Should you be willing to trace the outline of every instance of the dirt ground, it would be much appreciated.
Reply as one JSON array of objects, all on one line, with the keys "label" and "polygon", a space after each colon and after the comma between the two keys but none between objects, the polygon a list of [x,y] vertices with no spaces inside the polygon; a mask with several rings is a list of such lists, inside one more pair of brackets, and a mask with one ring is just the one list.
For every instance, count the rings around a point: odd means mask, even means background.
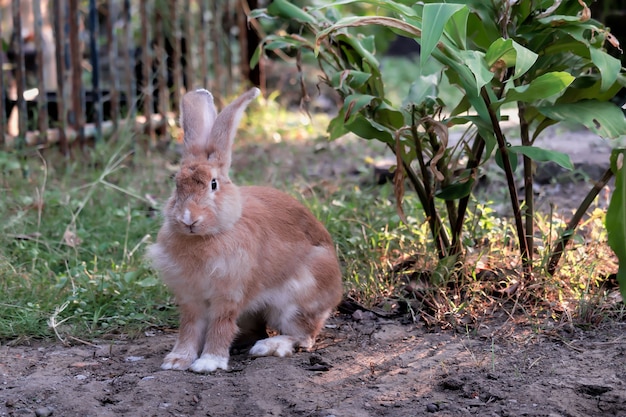
[{"label": "dirt ground", "polygon": [[289,358],[251,358],[244,354],[232,356],[229,371],[219,371],[212,374],[160,370],[161,359],[174,344],[175,332],[153,332],[134,340],[113,339],[66,347],[53,344],[35,344],[31,346],[0,347],[0,416],[320,416],[467,416],[570,416],[575,417],[626,416],[626,323],[617,323],[591,331],[572,329],[568,332],[537,332],[534,328],[504,324],[492,325],[484,323],[468,334],[449,331],[430,332],[421,325],[382,319],[365,313],[357,315],[358,321],[348,315],[333,317],[319,338],[315,352],[300,352]]}]

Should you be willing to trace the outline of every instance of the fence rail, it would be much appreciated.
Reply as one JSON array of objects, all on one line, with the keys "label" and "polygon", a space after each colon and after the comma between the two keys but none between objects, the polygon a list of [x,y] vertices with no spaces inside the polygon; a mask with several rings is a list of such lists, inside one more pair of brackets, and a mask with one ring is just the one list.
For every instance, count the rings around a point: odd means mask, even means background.
[{"label": "fence rail", "polygon": [[0,147],[8,148],[57,143],[62,151],[67,153],[72,143],[83,144],[114,132],[123,124],[145,133],[151,145],[157,145],[159,133],[176,114],[181,95],[188,89],[210,88],[219,104],[223,96],[230,95],[248,75],[248,26],[245,11],[250,9],[248,0],[0,0],[0,36],[7,48],[0,56],[1,75],[0,80]]}]

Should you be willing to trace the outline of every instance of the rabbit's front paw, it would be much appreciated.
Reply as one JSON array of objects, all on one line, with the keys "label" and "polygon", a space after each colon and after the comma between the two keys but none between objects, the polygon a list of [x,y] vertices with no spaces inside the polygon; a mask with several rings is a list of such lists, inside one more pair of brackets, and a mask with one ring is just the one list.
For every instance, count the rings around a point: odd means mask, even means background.
[{"label": "rabbit's front paw", "polygon": [[171,352],[165,358],[161,366],[162,369],[167,370],[184,370],[188,369],[193,362],[194,362],[195,358],[188,354]]},{"label": "rabbit's front paw", "polygon": [[250,355],[259,357],[262,356],[276,356],[280,357],[291,356],[293,352],[295,343],[294,339],[289,336],[280,335],[257,341],[253,347],[249,351]]},{"label": "rabbit's front paw", "polygon": [[219,356],[211,354],[203,354],[196,360],[192,363],[190,369],[195,372],[200,373],[212,372],[219,369],[227,370],[228,366],[228,357]]}]

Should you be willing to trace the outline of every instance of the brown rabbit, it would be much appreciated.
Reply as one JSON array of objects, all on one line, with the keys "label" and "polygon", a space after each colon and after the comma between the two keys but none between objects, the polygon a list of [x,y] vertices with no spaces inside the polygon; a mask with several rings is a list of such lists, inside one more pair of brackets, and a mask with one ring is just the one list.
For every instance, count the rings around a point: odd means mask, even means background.
[{"label": "brown rabbit", "polygon": [[[251,346],[250,354],[254,356],[286,356],[292,354],[295,347],[310,349],[325,321],[339,302],[342,295],[341,273],[332,240],[326,229],[306,208],[293,198],[275,189],[255,186],[238,187],[230,181],[231,149],[238,125],[248,103],[259,95],[259,89],[253,88],[236,99],[218,115],[211,94],[205,90],[190,91],[183,98],[181,106],[181,123],[184,133],[184,153],[180,170],[175,177],[176,189],[164,208],[164,221],[156,242],[148,251],[149,258],[175,296],[180,310],[180,331],[173,350],[165,358],[161,368],[205,372],[228,368],[229,348],[235,343]],[[280,335],[267,338],[266,326],[278,331]]]}]

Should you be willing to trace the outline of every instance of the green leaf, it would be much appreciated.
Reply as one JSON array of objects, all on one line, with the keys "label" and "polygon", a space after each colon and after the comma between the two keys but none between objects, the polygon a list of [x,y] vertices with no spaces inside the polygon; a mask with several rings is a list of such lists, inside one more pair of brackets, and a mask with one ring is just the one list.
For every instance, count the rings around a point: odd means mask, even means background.
[{"label": "green leaf", "polygon": [[340,41],[348,45],[351,49],[351,51],[357,54],[361,61],[362,62],[351,62],[359,65],[362,70],[368,71],[377,72],[380,65],[378,61],[372,52],[366,48],[366,44],[365,40],[361,41],[355,37],[344,34],[338,34],[335,38],[336,41]]},{"label": "green leaf", "polygon": [[452,184],[442,188],[441,190],[435,193],[435,197],[448,201],[453,200],[457,200],[466,196],[470,194],[473,188],[474,179],[471,179],[466,181]]},{"label": "green leaf", "polygon": [[457,4],[429,3],[424,5],[422,17],[422,39],[420,55],[420,65],[424,66],[427,60],[439,42],[443,34],[444,27],[453,14],[467,6]]},{"label": "green leaf", "polygon": [[449,39],[454,43],[457,48],[463,50],[467,49],[467,24],[470,11],[469,8],[465,7],[454,13],[446,24],[444,30],[444,32]]},{"label": "green leaf", "polygon": [[[509,146],[507,149],[507,155],[509,159],[509,162],[513,172],[517,169],[518,162],[518,158],[516,153],[508,152]],[[497,148],[495,155],[495,161],[498,167],[500,167],[503,171],[504,169],[504,165],[502,156],[502,152],[498,149]]]},{"label": "green leaf", "polygon": [[394,129],[400,129],[404,124],[405,119],[403,113],[386,102],[383,102],[373,109],[375,113],[375,119],[377,122]]},{"label": "green leaf", "polygon": [[556,151],[544,149],[534,146],[512,146],[507,149],[512,153],[522,154],[535,161],[540,162],[553,162],[567,169],[572,170],[574,167],[568,154]]},{"label": "green leaf", "polygon": [[513,40],[512,45],[515,50],[516,54],[515,70],[512,79],[514,80],[522,76],[527,73],[530,68],[534,65],[539,55],[514,41]]},{"label": "green leaf", "polygon": [[[623,299],[626,300],[626,169],[622,166],[616,171],[615,186],[605,217],[605,223],[608,235],[608,243],[617,256],[619,263],[617,277]],[[623,159],[626,155],[626,150],[622,149],[612,151],[616,155],[620,153]]]},{"label": "green leaf", "polygon": [[560,121],[577,122],[582,124],[598,135],[607,138],[616,138],[626,134],[626,119],[621,109],[615,104],[608,102],[602,102],[595,100],[586,100],[575,103],[560,104],[538,107],[537,109],[540,113],[549,118]]},{"label": "green leaf", "polygon": [[502,61],[506,68],[515,67],[515,70],[512,79],[516,79],[522,76],[533,66],[537,59],[538,55],[532,51],[519,44],[511,39],[499,38],[491,44],[486,53],[485,59],[489,67],[493,68],[498,61]]},{"label": "green leaf", "polygon": [[477,89],[479,90],[493,79],[494,75],[489,69],[485,61],[483,53],[478,51],[460,51],[459,55],[475,77]]},{"label": "green leaf", "polygon": [[389,129],[374,121],[359,114],[350,121],[344,124],[346,128],[358,136],[365,139],[375,139],[385,143],[394,144],[395,142],[392,134]]},{"label": "green leaf", "polygon": [[344,101],[343,110],[345,115],[344,120],[347,121],[360,112],[364,108],[372,103],[373,100],[377,99],[376,97],[371,95],[357,94],[353,94],[346,97]]},{"label": "green leaf", "polygon": [[545,99],[555,95],[561,92],[570,85],[575,78],[570,74],[566,72],[552,72],[541,75],[527,84],[521,86],[510,88],[506,93],[503,103],[515,101],[530,102],[537,100]]},{"label": "green leaf", "polygon": [[503,61],[503,62],[507,68],[515,65],[516,57],[515,49],[512,46],[513,39],[509,39],[499,38],[491,44],[486,52],[485,57],[486,62],[489,67],[491,67],[499,60]]},{"label": "green leaf", "polygon": [[160,280],[155,277],[149,277],[137,282],[138,285],[145,288],[146,287],[152,287],[156,286],[160,284]]},{"label": "green leaf", "polygon": [[432,74],[427,76],[421,75],[417,77],[415,81],[411,84],[407,98],[403,101],[403,106],[407,106],[411,104],[421,104],[428,98],[437,96],[437,88],[440,78],[437,74]]},{"label": "green leaf", "polygon": [[615,83],[621,70],[621,61],[598,49],[590,48],[589,51],[593,62],[600,72],[601,76],[601,91],[606,91]]},{"label": "green leaf", "polygon": [[329,134],[329,140],[334,140],[339,138],[350,132],[345,125],[345,114],[342,108],[338,115],[330,121],[327,131]]},{"label": "green leaf", "polygon": [[317,22],[315,18],[305,11],[286,0],[273,0],[269,5],[267,9],[270,14],[276,16],[286,19],[291,20],[295,20],[300,22],[312,24],[316,24]]},{"label": "green leaf", "polygon": [[341,89],[345,85],[347,85],[354,89],[360,89],[373,75],[370,73],[354,70],[343,70],[332,75],[331,82],[332,86],[336,89]]}]

